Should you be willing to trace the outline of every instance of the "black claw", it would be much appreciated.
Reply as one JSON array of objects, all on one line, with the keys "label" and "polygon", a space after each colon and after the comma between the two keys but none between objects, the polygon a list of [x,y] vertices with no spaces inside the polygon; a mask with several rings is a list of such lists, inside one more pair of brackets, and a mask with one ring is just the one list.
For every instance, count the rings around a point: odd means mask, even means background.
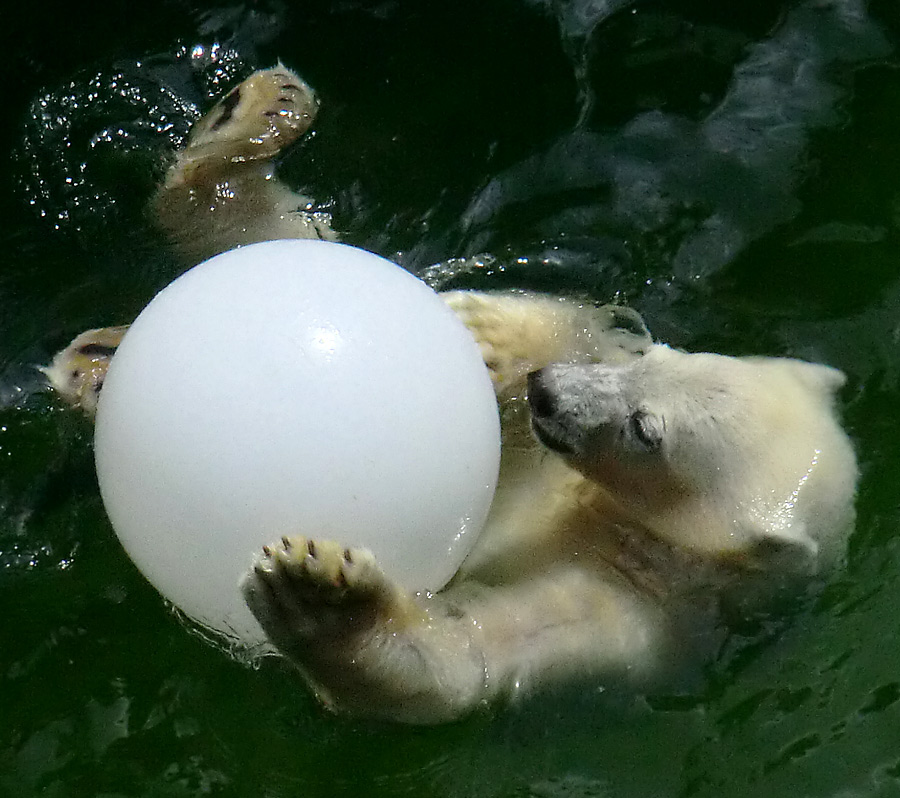
[{"label": "black claw", "polygon": [[316,556],[316,546],[314,540],[307,540],[307,549],[310,557],[315,558]]},{"label": "black claw", "polygon": [[271,557],[272,555],[272,551],[270,547],[265,545],[262,548],[263,552],[266,557]]},{"label": "black claw", "polygon": [[348,564],[352,564],[353,560],[351,550],[349,549],[345,549],[343,555],[345,560]]},{"label": "black claw", "polygon": [[213,123],[210,129],[214,131],[230,121],[233,116],[235,108],[241,99],[240,87],[236,87],[224,98],[221,104],[223,112],[221,117]]},{"label": "black claw", "polygon": [[282,536],[281,540],[284,550],[287,552],[291,551],[292,547],[292,544],[290,540],[287,536]]}]

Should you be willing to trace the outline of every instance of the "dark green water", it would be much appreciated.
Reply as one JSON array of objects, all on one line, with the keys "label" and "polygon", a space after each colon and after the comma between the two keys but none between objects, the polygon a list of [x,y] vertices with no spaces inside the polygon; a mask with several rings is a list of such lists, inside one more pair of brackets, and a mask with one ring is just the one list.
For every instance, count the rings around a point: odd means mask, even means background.
[{"label": "dark green water", "polygon": [[[255,3],[223,7],[172,1],[141,5],[113,1],[6,24],[3,34],[7,77],[4,99],[0,306],[0,796],[487,796],[577,798],[608,796],[900,796],[900,568],[898,478],[900,339],[900,12],[893,2],[779,2],[463,0],[454,4],[413,2]],[[249,671],[186,631],[129,563],[105,519],[93,474],[90,426],[46,396],[33,369],[83,328],[127,321],[182,267],[160,245],[140,211],[168,148],[181,139],[197,109],[235,77],[281,58],[319,90],[325,106],[314,137],[284,158],[283,173],[332,208],[346,240],[396,258],[415,272],[453,256],[491,252],[498,260],[443,279],[447,285],[541,288],[625,300],[639,309],[659,337],[686,348],[801,356],[838,366],[849,375],[843,410],[862,462],[859,521],[846,568],[812,606],[782,628],[745,630],[721,651],[701,682],[680,696],[610,696],[596,685],[437,729],[412,729],[330,717],[317,708],[290,673],[273,663]]]}]

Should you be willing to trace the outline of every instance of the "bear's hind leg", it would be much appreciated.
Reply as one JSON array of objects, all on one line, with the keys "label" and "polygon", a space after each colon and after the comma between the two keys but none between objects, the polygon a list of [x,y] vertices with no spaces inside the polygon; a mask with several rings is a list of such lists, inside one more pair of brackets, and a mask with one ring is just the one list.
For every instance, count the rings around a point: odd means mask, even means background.
[{"label": "bear's hind leg", "polygon": [[178,184],[182,181],[190,182],[195,170],[225,168],[231,162],[269,159],[307,132],[315,118],[319,104],[312,89],[297,75],[280,64],[273,68],[256,71],[234,88],[193,126],[185,148],[167,177],[167,183]]},{"label": "bear's hind leg", "polygon": [[312,198],[294,192],[276,178],[273,158],[309,130],[319,107],[312,90],[294,73],[280,65],[255,72],[230,92],[194,125],[185,148],[179,153],[149,205],[153,217],[185,260],[192,264],[234,247],[263,241],[290,238],[335,240],[329,214],[316,209]]},{"label": "bear's hind leg", "polygon": [[102,386],[111,360],[129,326],[118,326],[88,330],[80,334],[65,348],[56,354],[49,366],[39,368],[52,387],[65,402],[82,410],[89,416],[94,415]]}]

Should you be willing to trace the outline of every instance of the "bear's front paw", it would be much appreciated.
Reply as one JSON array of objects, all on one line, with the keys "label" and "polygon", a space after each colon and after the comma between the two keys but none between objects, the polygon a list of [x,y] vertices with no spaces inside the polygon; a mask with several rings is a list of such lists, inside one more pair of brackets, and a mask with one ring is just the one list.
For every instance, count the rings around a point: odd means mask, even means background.
[{"label": "bear's front paw", "polygon": [[[471,291],[444,292],[441,296],[469,330],[478,345],[496,390],[501,395],[517,380],[534,368],[533,358],[534,340],[536,336],[551,336],[553,319],[535,314],[528,318],[529,305],[524,305],[521,298],[487,294]],[[539,328],[536,334],[529,326]]]},{"label": "bear's front paw", "polygon": [[346,548],[333,541],[318,541],[298,536],[282,538],[278,545],[264,547],[263,552],[243,581],[242,588],[247,604],[274,643],[285,650],[304,639],[324,635],[332,638],[362,630],[379,621],[391,620],[403,605],[403,591],[388,579],[368,550]]}]

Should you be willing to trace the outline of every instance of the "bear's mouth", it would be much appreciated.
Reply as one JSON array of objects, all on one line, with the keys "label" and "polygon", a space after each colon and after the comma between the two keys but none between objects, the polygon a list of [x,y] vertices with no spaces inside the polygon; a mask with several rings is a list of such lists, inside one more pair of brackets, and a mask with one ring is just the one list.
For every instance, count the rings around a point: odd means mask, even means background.
[{"label": "bear's mouth", "polygon": [[574,453],[574,448],[571,443],[568,436],[562,426],[550,419],[539,416],[532,413],[532,428],[539,442],[547,448],[559,454],[570,455]]},{"label": "bear's mouth", "polygon": [[548,384],[544,370],[539,370],[529,374],[527,381],[527,396],[531,414],[532,428],[539,441],[550,450],[564,455],[573,453],[573,448],[570,441],[570,437],[564,427],[558,420],[556,395]]}]

